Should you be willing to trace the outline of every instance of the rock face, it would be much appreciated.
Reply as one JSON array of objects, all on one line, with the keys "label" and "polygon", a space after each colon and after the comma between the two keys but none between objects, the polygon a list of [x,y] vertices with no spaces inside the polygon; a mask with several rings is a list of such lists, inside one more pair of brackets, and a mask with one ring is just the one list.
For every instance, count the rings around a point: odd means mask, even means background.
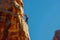
[{"label": "rock face", "polygon": [[53,40],[60,40],[60,30],[57,30],[55,33]]},{"label": "rock face", "polygon": [[0,0],[0,40],[30,40],[28,29],[28,26],[26,22],[25,23],[24,15],[25,15],[23,11],[23,5],[22,0]]}]

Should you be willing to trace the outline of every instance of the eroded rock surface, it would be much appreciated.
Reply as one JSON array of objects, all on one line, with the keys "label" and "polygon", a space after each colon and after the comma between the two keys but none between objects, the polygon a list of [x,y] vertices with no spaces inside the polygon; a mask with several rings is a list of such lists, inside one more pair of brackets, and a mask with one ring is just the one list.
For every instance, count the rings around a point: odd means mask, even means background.
[{"label": "eroded rock surface", "polygon": [[0,0],[0,40],[30,40],[29,34],[28,27],[27,23],[25,22],[23,9],[23,5],[22,0]]},{"label": "eroded rock surface", "polygon": [[56,30],[55,33],[53,40],[60,40],[60,30]]}]

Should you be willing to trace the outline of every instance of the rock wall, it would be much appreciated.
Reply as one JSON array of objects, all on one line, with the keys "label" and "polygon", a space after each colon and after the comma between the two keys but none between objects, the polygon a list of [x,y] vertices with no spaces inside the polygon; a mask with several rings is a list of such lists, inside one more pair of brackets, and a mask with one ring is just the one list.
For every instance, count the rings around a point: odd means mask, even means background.
[{"label": "rock wall", "polygon": [[60,40],[60,30],[56,30],[55,33],[54,38],[53,36],[53,40]]},{"label": "rock wall", "polygon": [[26,22],[25,23],[24,15],[25,15],[23,11],[23,5],[22,0],[0,0],[0,40],[30,40],[29,31],[28,30],[28,26]]}]

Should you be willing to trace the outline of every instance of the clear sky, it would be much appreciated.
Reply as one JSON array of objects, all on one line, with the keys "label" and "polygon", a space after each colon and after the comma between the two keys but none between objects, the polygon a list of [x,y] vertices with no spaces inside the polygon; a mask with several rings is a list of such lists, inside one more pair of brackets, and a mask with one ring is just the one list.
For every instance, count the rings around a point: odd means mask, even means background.
[{"label": "clear sky", "polygon": [[54,32],[58,29],[60,29],[60,0],[26,0],[28,1],[24,0],[23,1],[24,5],[24,9],[25,15],[26,13],[29,17],[29,22],[28,22],[30,34],[31,40],[52,40],[54,35]]}]

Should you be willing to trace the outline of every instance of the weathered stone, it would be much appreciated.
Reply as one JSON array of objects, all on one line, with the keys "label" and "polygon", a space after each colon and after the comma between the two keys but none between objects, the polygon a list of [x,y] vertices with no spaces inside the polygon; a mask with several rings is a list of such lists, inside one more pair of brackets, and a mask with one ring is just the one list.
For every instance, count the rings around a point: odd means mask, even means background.
[{"label": "weathered stone", "polygon": [[53,40],[60,40],[60,30],[56,30],[55,33]]},{"label": "weathered stone", "polygon": [[1,15],[0,16],[0,40],[30,40],[28,29],[28,26],[26,22],[25,22],[23,9],[23,5],[22,0],[0,0],[0,14],[3,14]]}]

